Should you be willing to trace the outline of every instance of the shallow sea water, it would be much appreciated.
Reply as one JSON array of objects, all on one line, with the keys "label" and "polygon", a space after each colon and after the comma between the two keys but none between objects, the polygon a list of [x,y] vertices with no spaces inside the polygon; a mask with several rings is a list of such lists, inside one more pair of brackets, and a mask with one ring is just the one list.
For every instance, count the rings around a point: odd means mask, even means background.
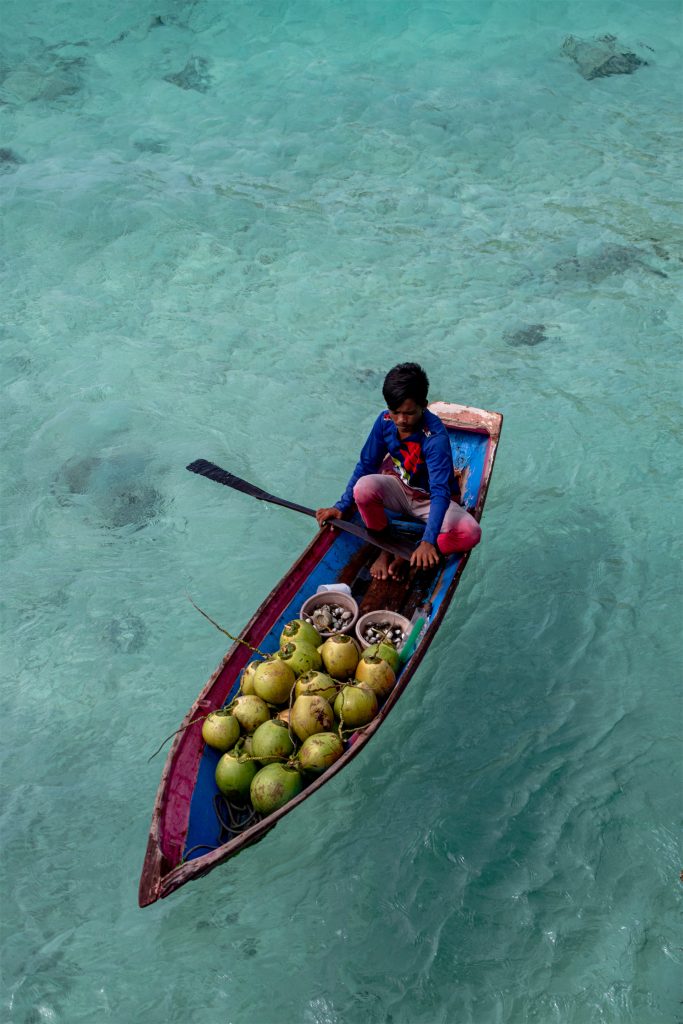
[{"label": "shallow sea water", "polygon": [[[676,797],[680,790],[681,642],[679,449],[681,224],[677,179],[681,17],[678,3],[574,2],[123,2],[104,4],[6,0],[0,70],[4,425],[2,785],[2,1019],[18,1024],[103,1021],[226,1024],[619,1024],[681,1021]],[[265,488],[313,506],[337,500],[377,409],[385,369],[410,357],[426,365],[434,397],[503,411],[506,423],[477,548],[442,630],[400,705],[363,755],[258,846],[145,912],[137,909],[137,886],[162,759],[146,759],[178,723],[224,652],[222,638],[187,604],[187,593],[230,629],[239,630],[311,536],[311,522],[192,477],[183,467],[197,456],[212,459]],[[633,74],[586,81],[560,48],[569,33],[587,40],[609,32],[651,61]]]}]

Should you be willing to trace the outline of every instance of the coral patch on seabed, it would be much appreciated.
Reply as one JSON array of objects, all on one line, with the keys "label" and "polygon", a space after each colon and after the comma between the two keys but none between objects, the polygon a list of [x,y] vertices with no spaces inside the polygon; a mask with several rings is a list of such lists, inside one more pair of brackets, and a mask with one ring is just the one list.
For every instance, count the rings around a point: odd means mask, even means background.
[{"label": "coral patch on seabed", "polygon": [[358,368],[353,371],[354,378],[361,384],[370,384],[373,386],[380,386],[384,379],[384,375],[382,371],[377,369],[362,368]]},{"label": "coral patch on seabed", "polygon": [[546,325],[542,324],[529,324],[505,333],[504,338],[507,343],[513,346],[535,346],[547,340]]},{"label": "coral patch on seabed", "polygon": [[614,244],[599,245],[593,253],[561,260],[553,268],[555,276],[560,280],[570,280],[574,278],[581,278],[592,283],[598,282],[615,273],[622,273],[633,268],[638,268],[660,277],[667,278],[666,273],[649,265],[644,258],[648,255],[637,247]]},{"label": "coral patch on seabed", "polygon": [[126,526],[133,526],[140,529],[163,513],[164,502],[163,497],[157,489],[148,484],[138,484],[129,486],[123,485],[110,493],[110,500],[104,516],[106,526],[113,529]]},{"label": "coral patch on seabed", "polygon": [[166,503],[162,493],[150,482],[145,457],[131,453],[126,455],[76,457],[65,462],[53,486],[57,501],[61,506],[73,504],[77,495],[85,496],[103,527],[109,529],[117,529],[123,527],[142,528],[162,515]]},{"label": "coral patch on seabed", "polygon": [[9,71],[2,82],[0,90],[0,99],[10,104],[22,104],[41,100],[49,102],[72,96],[79,92],[83,87],[83,71],[86,66],[86,59],[82,57],[71,58],[59,56],[49,51],[45,51],[32,60],[26,61]]},{"label": "coral patch on seabed", "polygon": [[148,137],[140,137],[132,140],[133,147],[140,152],[154,154],[167,152],[169,148],[168,144],[165,140]]},{"label": "coral patch on seabed", "polygon": [[147,639],[147,629],[143,619],[136,615],[124,615],[119,618],[113,618],[107,622],[104,631],[105,638],[109,641],[113,648],[124,653],[134,653],[139,651],[145,646]]},{"label": "coral patch on seabed", "polygon": [[0,173],[9,173],[25,162],[23,159],[10,148],[0,147]]},{"label": "coral patch on seabed", "polygon": [[179,72],[164,76],[164,80],[185,90],[192,90],[200,92],[207,92],[211,84],[211,77],[209,71],[209,63],[205,58],[193,56],[188,61],[184,68]]},{"label": "coral patch on seabed", "polygon": [[569,35],[563,42],[562,51],[576,63],[581,74],[587,81],[622,74],[631,74],[640,67],[648,65],[648,61],[629,50],[620,50],[616,36],[607,35],[588,42]]}]

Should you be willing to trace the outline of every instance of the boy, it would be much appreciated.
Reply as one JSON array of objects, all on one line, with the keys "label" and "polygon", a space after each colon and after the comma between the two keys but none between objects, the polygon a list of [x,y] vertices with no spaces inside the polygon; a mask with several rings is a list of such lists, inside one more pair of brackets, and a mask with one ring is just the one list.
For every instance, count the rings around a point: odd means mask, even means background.
[{"label": "boy", "polygon": [[[366,527],[373,531],[383,531],[389,525],[385,509],[402,513],[426,523],[422,540],[411,555],[410,564],[421,569],[438,564],[439,556],[467,552],[480,541],[481,531],[479,524],[457,501],[458,485],[454,474],[451,450],[447,432],[440,420],[426,408],[429,382],[425,371],[417,363],[401,363],[388,372],[383,385],[383,396],[389,408],[379,415],[361,452],[359,461],[342,497],[333,507],[317,509],[316,518],[320,526],[343,515],[355,501]],[[371,567],[371,576],[380,579],[401,577],[406,562],[383,551]]]}]

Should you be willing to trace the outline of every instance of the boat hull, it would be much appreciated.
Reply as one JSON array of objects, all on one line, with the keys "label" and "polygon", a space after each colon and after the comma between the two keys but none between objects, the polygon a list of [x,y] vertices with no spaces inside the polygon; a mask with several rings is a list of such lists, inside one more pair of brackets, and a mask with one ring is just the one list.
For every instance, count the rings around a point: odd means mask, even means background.
[{"label": "boat hull", "polygon": [[[167,758],[157,794],[139,888],[139,906],[147,906],[206,873],[264,837],[286,815],[311,796],[358,755],[393,710],[422,661],[449,608],[470,555],[453,556],[429,579],[426,574],[411,574],[411,583],[400,586],[392,581],[367,583],[367,560],[373,556],[367,544],[330,526],[321,530],[263,602],[222,661],[181,724]],[[298,616],[302,601],[316,591],[318,583],[347,582],[356,586],[367,585],[361,611],[400,603],[401,612],[415,614],[420,604],[432,609],[413,654],[401,670],[396,685],[372,722],[350,738],[343,756],[285,806],[224,841],[216,839],[216,814],[212,799],[216,792],[214,769],[219,755],[205,746],[201,737],[201,718],[226,704],[238,691],[241,672],[253,656],[251,648],[274,651],[283,623]],[[455,467],[461,475],[464,502],[478,521],[481,517],[495,458],[502,421],[500,414],[452,404],[436,403],[429,408],[441,417],[449,432]]]}]

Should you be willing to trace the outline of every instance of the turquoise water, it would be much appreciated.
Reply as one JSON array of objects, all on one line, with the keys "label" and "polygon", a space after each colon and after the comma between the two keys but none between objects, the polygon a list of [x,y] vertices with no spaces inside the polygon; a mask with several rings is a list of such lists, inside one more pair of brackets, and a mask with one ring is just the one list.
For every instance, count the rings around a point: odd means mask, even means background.
[{"label": "turquoise water", "polygon": [[[3,1020],[25,1024],[98,1021],[226,1024],[657,1023],[681,1020],[676,797],[680,790],[681,644],[679,447],[681,223],[677,180],[681,13],[678,3],[566,2],[83,3],[9,0],[4,6],[0,83],[4,420],[4,682],[2,702]],[[310,521],[192,477],[183,466],[196,457],[212,459],[265,488],[313,506],[337,500],[380,402],[382,374],[406,357],[424,362],[434,397],[503,411],[506,420],[478,547],[440,634],[397,710],[364,753],[258,846],[145,912],[137,909],[137,886],[162,759],[146,760],[182,717],[225,651],[222,639],[188,604],[187,593],[231,630],[238,630],[311,536]],[[560,49],[567,34],[587,39],[610,32],[650,61],[633,74],[586,81]]]}]

